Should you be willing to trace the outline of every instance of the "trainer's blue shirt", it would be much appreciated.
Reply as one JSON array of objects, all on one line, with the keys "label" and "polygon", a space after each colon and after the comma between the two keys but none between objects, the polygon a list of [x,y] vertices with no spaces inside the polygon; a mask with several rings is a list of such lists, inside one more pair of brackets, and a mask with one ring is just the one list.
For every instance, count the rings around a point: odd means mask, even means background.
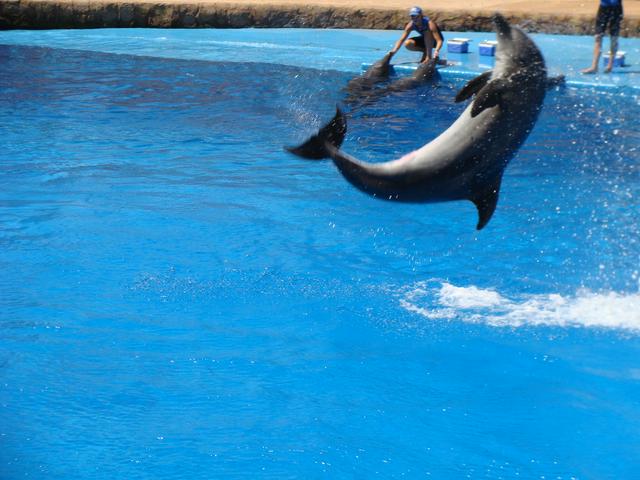
[{"label": "trainer's blue shirt", "polygon": [[621,0],[600,0],[600,6],[605,7],[617,6],[621,5]]}]

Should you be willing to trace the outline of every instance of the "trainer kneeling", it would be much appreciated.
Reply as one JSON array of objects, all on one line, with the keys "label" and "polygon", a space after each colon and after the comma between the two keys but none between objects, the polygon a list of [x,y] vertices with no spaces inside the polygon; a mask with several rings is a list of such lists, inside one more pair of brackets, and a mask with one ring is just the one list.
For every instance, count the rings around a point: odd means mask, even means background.
[{"label": "trainer kneeling", "polygon": [[[393,56],[399,50],[403,43],[409,51],[419,51],[423,53],[420,63],[424,62],[432,58],[438,59],[444,40],[442,33],[436,22],[423,15],[422,9],[416,6],[410,9],[410,20],[405,27],[402,35],[390,52]],[[407,39],[413,30],[419,34]]]}]

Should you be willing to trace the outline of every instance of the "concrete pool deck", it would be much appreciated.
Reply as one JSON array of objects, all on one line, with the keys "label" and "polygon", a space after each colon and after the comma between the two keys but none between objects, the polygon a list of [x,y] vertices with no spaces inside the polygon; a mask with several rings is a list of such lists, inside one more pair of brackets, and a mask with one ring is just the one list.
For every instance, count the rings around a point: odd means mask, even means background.
[{"label": "concrete pool deck", "polygon": [[[372,29],[401,29],[407,20],[407,10],[415,1],[382,0],[373,7],[365,0],[253,0],[217,1],[170,0],[166,1],[147,0],[127,1],[97,0],[0,0],[0,29],[32,29],[119,27],[177,27],[192,28],[203,27],[226,28],[259,27],[353,28]],[[423,5],[427,14],[438,20],[444,30],[455,31],[491,31],[490,15],[496,11],[501,11],[514,23],[522,25],[530,32],[588,35],[593,32],[594,19],[598,4],[597,0],[548,0],[536,3],[520,0],[430,0]],[[622,36],[640,37],[640,0],[624,0],[625,16],[622,27]]]}]

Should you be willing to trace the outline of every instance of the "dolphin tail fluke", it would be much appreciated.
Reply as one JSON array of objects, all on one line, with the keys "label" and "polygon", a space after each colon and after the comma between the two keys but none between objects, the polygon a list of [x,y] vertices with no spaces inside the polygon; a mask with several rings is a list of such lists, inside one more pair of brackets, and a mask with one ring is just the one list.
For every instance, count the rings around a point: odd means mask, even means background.
[{"label": "dolphin tail fluke", "polygon": [[322,159],[329,158],[331,155],[327,148],[327,144],[338,150],[343,143],[347,129],[346,117],[338,107],[336,113],[332,120],[320,129],[317,134],[310,137],[307,141],[296,147],[285,147],[286,150],[294,154],[307,159]]},{"label": "dolphin tail fluke", "polygon": [[496,208],[498,200],[501,183],[501,178],[497,178],[499,179],[489,188],[485,190],[480,194],[470,199],[477,207],[479,217],[476,229],[480,230],[486,226],[490,220]]}]

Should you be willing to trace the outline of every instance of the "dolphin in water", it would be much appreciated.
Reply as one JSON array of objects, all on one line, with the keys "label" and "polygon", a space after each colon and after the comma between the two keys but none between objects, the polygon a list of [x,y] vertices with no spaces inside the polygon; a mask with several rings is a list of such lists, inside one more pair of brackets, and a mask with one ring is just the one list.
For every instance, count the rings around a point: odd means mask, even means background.
[{"label": "dolphin in water", "polygon": [[437,59],[431,59],[425,62],[420,63],[411,75],[400,78],[384,86],[370,89],[367,91],[362,91],[358,97],[351,95],[344,102],[353,106],[352,111],[370,104],[390,94],[408,91],[433,82],[439,78],[439,74],[436,69]]},{"label": "dolphin in water", "polygon": [[436,69],[437,59],[431,59],[427,61],[420,63],[411,75],[399,79],[393,82],[383,89],[390,92],[403,91],[415,88],[419,86],[432,81],[437,78],[438,74]]},{"label": "dolphin in water", "polygon": [[344,177],[354,186],[367,194],[390,201],[425,203],[459,200],[470,200],[476,205],[479,217],[476,229],[480,230],[489,222],[496,208],[503,174],[508,163],[528,136],[534,126],[544,101],[547,85],[547,72],[542,54],[530,38],[519,28],[511,26],[501,14],[495,14],[493,18],[498,40],[494,69],[469,81],[456,96],[456,102],[474,98],[455,122],[433,141],[399,159],[381,163],[369,163],[357,160],[339,149],[346,133],[346,119],[339,109],[333,119],[314,136],[315,140],[309,148],[288,148],[293,153],[308,158],[331,158]]},{"label": "dolphin in water", "polygon": [[390,63],[392,56],[390,52],[372,65],[362,74],[350,80],[347,84],[345,88],[349,98],[356,98],[374,88],[376,84],[385,81],[389,77],[392,67]]}]

